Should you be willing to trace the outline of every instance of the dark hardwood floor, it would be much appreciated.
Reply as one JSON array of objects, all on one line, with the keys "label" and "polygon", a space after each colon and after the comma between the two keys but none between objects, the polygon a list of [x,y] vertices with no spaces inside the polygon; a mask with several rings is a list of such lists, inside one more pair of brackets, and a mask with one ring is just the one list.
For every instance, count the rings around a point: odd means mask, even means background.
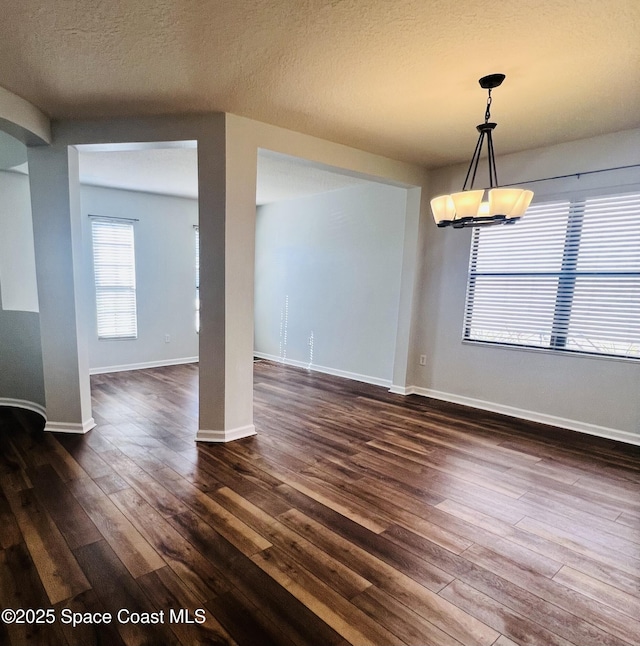
[{"label": "dark hardwood floor", "polygon": [[[3,608],[53,609],[52,623],[0,623],[0,645],[166,645],[170,644],[319,645],[514,646],[607,646],[640,644],[640,449],[423,398],[391,395],[384,389],[264,362],[255,363],[255,419],[258,436],[226,445],[197,445],[197,366],[189,365],[92,377],[96,428],[84,437],[43,433],[38,415],[0,408],[0,601]],[[71,612],[81,613],[78,626],[67,623]]]}]

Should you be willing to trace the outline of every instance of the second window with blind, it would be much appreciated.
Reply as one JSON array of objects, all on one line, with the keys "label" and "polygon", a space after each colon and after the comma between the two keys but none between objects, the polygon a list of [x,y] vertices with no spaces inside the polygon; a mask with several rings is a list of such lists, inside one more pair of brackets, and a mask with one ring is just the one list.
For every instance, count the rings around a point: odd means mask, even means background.
[{"label": "second window with blind", "polygon": [[133,220],[91,216],[91,230],[93,249],[94,281],[96,301],[97,331],[98,339],[137,339],[136,273],[135,268],[134,226]]}]

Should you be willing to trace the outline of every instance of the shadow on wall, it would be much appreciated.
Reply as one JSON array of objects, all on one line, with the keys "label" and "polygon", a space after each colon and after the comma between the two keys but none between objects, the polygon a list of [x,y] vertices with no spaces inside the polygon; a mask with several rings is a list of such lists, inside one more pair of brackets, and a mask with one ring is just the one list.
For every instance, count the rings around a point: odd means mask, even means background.
[{"label": "shadow on wall", "polygon": [[35,312],[9,311],[0,308],[0,405],[26,408],[44,415],[45,398],[40,333],[39,314]]}]

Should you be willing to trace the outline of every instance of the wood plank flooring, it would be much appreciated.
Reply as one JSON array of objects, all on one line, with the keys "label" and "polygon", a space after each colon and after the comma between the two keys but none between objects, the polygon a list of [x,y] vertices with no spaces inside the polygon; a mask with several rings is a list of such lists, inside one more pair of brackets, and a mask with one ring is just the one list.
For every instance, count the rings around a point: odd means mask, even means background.
[{"label": "wood plank flooring", "polygon": [[[52,608],[56,614],[53,624],[0,623],[0,645],[178,645],[217,644],[262,645],[561,646],[640,645],[640,449],[620,444],[419,397],[394,396],[384,389],[266,362],[255,363],[255,420],[258,436],[226,445],[197,445],[197,366],[189,365],[92,377],[96,429],[84,436],[44,434],[40,418],[25,411],[0,409],[0,602],[3,608]],[[61,620],[68,612],[113,614],[110,622],[87,621],[75,627]],[[120,608],[128,616],[157,622],[117,621]]]}]

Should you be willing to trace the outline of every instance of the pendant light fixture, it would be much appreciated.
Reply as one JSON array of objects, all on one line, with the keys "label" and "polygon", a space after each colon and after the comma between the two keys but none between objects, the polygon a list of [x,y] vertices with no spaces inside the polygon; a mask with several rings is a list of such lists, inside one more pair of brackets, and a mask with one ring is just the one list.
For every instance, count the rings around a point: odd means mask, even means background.
[{"label": "pendant light fixture", "polygon": [[[461,192],[439,196],[430,201],[435,223],[440,227],[452,226],[457,228],[485,226],[499,224],[511,224],[523,216],[533,197],[533,191],[516,188],[499,188],[498,183],[492,134],[497,124],[490,121],[491,91],[502,84],[505,78],[505,74],[492,74],[479,79],[480,86],[488,91],[488,96],[484,123],[477,126],[479,137]],[[487,199],[483,201],[485,189],[473,190],[480,158],[485,139],[487,143],[489,178],[489,186],[487,190]]]}]

